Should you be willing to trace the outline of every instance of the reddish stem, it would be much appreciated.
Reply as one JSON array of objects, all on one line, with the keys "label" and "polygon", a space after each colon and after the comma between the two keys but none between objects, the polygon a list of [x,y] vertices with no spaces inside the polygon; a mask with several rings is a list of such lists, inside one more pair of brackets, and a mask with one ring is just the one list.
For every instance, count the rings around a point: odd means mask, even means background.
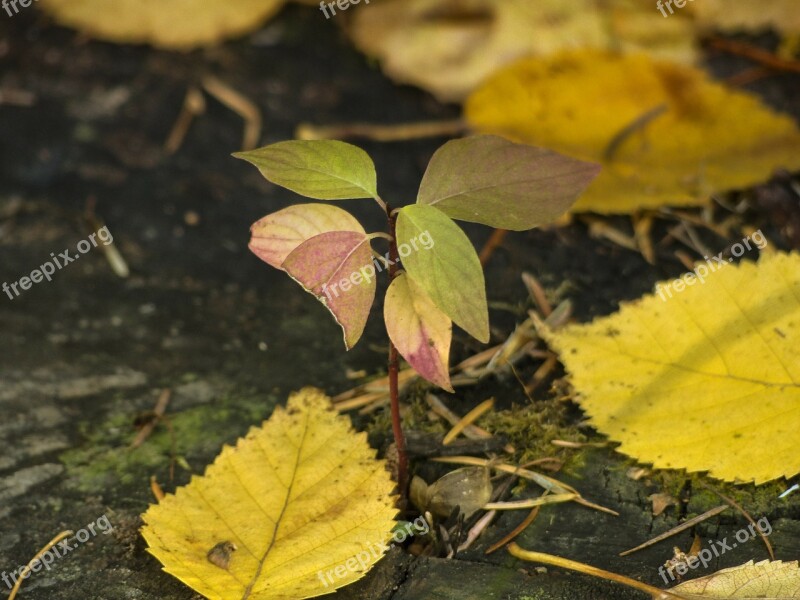
[{"label": "reddish stem", "polygon": [[[398,459],[398,484],[401,496],[405,497],[408,480],[408,460],[404,434],[402,428],[399,399],[398,375],[399,371],[399,355],[397,349],[389,338],[389,354],[388,371],[390,391],[390,398],[392,425]],[[391,237],[389,249],[389,277],[391,283],[397,275],[399,256],[396,241],[396,215],[392,215],[392,208],[387,203],[386,208],[389,230]]]}]

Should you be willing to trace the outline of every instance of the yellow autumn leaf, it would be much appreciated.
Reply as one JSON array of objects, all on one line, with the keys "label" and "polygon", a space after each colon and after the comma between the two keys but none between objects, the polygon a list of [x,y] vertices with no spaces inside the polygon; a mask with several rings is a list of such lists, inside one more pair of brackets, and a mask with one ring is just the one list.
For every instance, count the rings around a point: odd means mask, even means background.
[{"label": "yellow autumn leaf", "polygon": [[608,0],[601,3],[595,0],[467,0],[383,0],[359,7],[348,31],[356,46],[365,53],[380,60],[383,70],[394,80],[419,86],[430,91],[442,101],[461,101],[484,79],[499,68],[523,56],[545,56],[562,50],[583,47],[629,51],[647,51],[669,60],[690,63],[696,58],[693,24],[687,15],[677,15],[670,19],[661,19],[654,5],[644,5],[638,0]]},{"label": "yellow autumn leaf", "polygon": [[787,562],[766,560],[754,564],[752,560],[745,564],[721,570],[709,575],[681,583],[669,590],[688,600],[729,599],[749,600],[747,599],[778,600],[800,599],[800,572],[797,561]]},{"label": "yellow autumn leaf", "polygon": [[151,553],[162,563],[165,570],[210,600],[294,600],[322,595],[360,579],[386,549],[396,513],[393,484],[383,462],[376,459],[364,433],[353,433],[349,420],[330,409],[330,400],[317,390],[307,388],[290,396],[286,410],[278,407],[261,428],[254,428],[232,448],[227,445],[202,477],[193,477],[191,482],[146,511],[142,532]]},{"label": "yellow autumn leaf", "polygon": [[777,168],[800,169],[800,130],[790,117],[774,113],[748,93],[733,91],[708,79],[700,69],[653,60],[643,55],[622,56],[610,53],[586,51],[569,53],[546,59],[526,59],[498,72],[470,96],[465,108],[466,118],[476,131],[503,136],[604,165],[601,173],[574,206],[572,210],[605,213],[622,213],[664,205],[696,205],[705,203],[712,193],[754,185],[768,179]]},{"label": "yellow autumn leaf", "polygon": [[53,15],[60,24],[75,28],[105,40],[124,43],[148,43],[160,48],[185,49],[212,44],[226,38],[237,37],[255,29],[280,9],[287,0],[227,0],[220,2],[189,0],[38,0],[41,7]]},{"label": "yellow autumn leaf", "polygon": [[744,261],[737,265],[723,261],[714,265],[699,265],[679,283],[659,284],[656,293],[622,306],[619,312],[584,325],[571,325],[561,330],[541,332],[558,352],[570,376],[579,402],[594,427],[621,445],[618,450],[657,467],[709,472],[711,476],[727,481],[759,483],[800,473],[800,325],[800,254],[763,254],[758,263]]}]

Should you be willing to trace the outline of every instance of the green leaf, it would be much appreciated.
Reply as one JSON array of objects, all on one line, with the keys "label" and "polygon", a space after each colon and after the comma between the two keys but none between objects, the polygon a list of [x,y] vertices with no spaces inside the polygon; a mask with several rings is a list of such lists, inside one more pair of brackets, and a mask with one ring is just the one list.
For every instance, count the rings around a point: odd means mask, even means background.
[{"label": "green leaf", "polygon": [[384,316],[388,334],[398,351],[420,376],[446,390],[454,392],[450,381],[448,363],[452,332],[452,322],[433,302],[419,285],[405,273],[401,273],[392,282],[387,290],[384,307]]},{"label": "green leaf", "polygon": [[343,142],[330,140],[301,141],[297,140],[281,142],[251,151],[234,153],[235,157],[245,160],[256,166],[267,180],[302,195],[317,199],[330,200],[377,197],[377,180],[374,164],[366,152],[355,146]]},{"label": "green leaf", "polygon": [[335,206],[315,203],[293,205],[264,217],[252,225],[249,249],[260,258],[272,266],[278,268],[282,268],[282,264],[288,255],[303,242],[319,234],[334,231],[350,231],[366,233],[360,223],[349,213]]},{"label": "green leaf", "polygon": [[418,204],[434,206],[453,218],[511,230],[526,230],[554,220],[566,211],[599,173],[600,166],[536,147],[514,143],[497,136],[481,135],[448,142],[435,153],[422,180],[417,200]]},{"label": "green leaf", "polygon": [[[404,266],[408,273],[425,291],[437,306],[454,322],[481,342],[489,342],[488,309],[483,271],[474,247],[465,234],[447,215],[434,207],[417,204],[404,207],[398,213],[396,229],[398,249]],[[430,239],[430,244],[420,245],[425,239]]]},{"label": "green leaf", "polygon": [[368,236],[362,232],[337,231],[319,234],[305,241],[288,255],[282,265],[286,272],[327,307],[343,330],[345,346],[349,351],[360,338],[365,327],[375,295],[376,287],[375,269]]}]

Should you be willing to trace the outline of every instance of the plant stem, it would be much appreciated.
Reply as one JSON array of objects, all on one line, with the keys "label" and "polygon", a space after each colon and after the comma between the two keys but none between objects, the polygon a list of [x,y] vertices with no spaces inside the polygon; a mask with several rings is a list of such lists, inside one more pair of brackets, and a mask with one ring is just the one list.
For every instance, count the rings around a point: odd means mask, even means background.
[{"label": "plant stem", "polygon": [[[399,357],[397,349],[389,338],[389,350],[388,369],[392,425],[398,460],[398,485],[401,496],[405,498],[408,482],[408,459],[400,412],[398,376],[399,368]],[[386,203],[386,212],[388,220],[389,233],[391,237],[389,241],[389,257],[390,261],[389,272],[390,284],[398,274],[398,265],[399,257],[396,240],[396,214],[392,214],[391,207]]]}]

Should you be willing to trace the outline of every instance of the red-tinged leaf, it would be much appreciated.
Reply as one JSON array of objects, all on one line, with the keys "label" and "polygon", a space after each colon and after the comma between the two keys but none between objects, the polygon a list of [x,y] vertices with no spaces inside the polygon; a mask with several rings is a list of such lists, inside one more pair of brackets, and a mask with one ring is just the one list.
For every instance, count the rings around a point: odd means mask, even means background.
[{"label": "red-tinged leaf", "polygon": [[454,391],[450,382],[448,362],[452,333],[452,322],[433,302],[419,285],[404,272],[396,277],[387,290],[384,308],[384,316],[389,337],[407,362],[425,379],[450,392]]},{"label": "red-tinged leaf", "polygon": [[336,231],[319,234],[305,241],[288,255],[281,267],[327,307],[343,330],[345,345],[349,351],[362,335],[375,296],[376,284],[375,270],[369,238],[362,232]]},{"label": "red-tinged leaf", "polygon": [[554,220],[566,211],[599,173],[600,166],[540,148],[512,142],[496,136],[480,135],[451,141],[442,146],[433,156],[421,184],[417,202],[423,205],[435,206],[451,218],[480,223],[498,228],[513,230],[526,230]]},{"label": "red-tinged leaf", "polygon": [[349,231],[366,233],[359,222],[349,213],[332,205],[314,203],[294,205],[266,216],[252,225],[251,230],[252,235],[249,247],[252,252],[273,267],[282,268],[282,264],[289,254],[303,242],[319,234],[334,231]]}]

